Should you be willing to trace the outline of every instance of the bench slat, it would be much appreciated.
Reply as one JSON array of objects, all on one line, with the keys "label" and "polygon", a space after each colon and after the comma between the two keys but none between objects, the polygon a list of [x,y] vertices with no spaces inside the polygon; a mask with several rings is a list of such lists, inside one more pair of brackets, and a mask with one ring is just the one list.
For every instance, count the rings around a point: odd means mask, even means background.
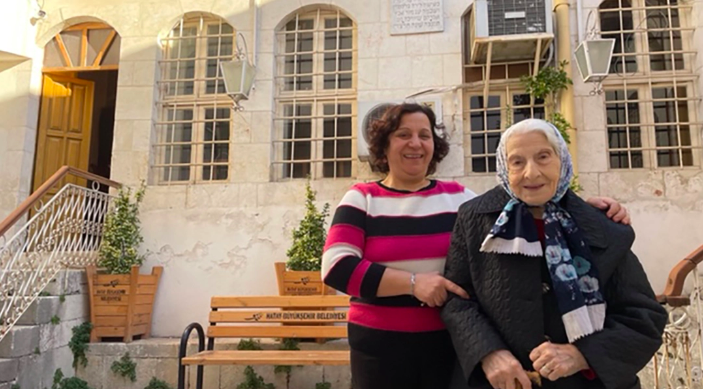
[{"label": "bench slat", "polygon": [[333,296],[324,295],[320,296],[247,296],[243,297],[221,296],[212,297],[211,302],[211,308],[215,309],[248,307],[257,308],[269,308],[284,307],[307,308],[348,307],[350,297],[343,295],[335,295]]},{"label": "bench slat", "polygon": [[204,351],[194,355],[183,358],[182,365],[350,365],[350,352],[347,350],[296,350],[292,351],[276,350],[217,350],[213,351]]},{"label": "bench slat", "polygon": [[264,310],[240,311],[212,311],[209,316],[209,323],[285,323],[290,324],[299,323],[301,324],[347,322],[347,311],[316,311],[300,310],[292,311],[270,310]]},{"label": "bench slat", "polygon": [[256,326],[208,326],[208,337],[219,338],[225,337],[234,338],[254,338],[258,337],[265,338],[347,338],[347,326],[265,326],[260,325]]}]

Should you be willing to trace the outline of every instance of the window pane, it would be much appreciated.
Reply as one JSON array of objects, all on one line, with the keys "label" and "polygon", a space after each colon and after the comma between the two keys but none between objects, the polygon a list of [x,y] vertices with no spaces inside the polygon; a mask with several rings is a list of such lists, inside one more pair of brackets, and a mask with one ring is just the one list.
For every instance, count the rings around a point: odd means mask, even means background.
[{"label": "window pane", "polygon": [[83,66],[80,60],[81,54],[81,49],[82,31],[66,31],[59,33],[62,39],[67,52],[72,62],[73,66]]}]

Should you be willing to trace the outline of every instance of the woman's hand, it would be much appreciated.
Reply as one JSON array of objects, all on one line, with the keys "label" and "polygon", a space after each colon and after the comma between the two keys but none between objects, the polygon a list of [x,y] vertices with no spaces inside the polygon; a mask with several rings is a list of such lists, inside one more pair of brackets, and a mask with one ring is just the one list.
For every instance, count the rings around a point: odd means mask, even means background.
[{"label": "woman's hand", "polygon": [[513,356],[511,352],[507,350],[496,350],[484,357],[481,362],[484,373],[492,387],[496,389],[516,389],[516,381],[519,382],[523,389],[531,389],[532,385],[526,373],[517,359]]},{"label": "woman's hand", "polygon": [[614,199],[607,197],[591,197],[585,201],[590,205],[601,210],[607,211],[606,213],[607,217],[618,223],[621,223],[628,226],[631,222],[627,209]]},{"label": "woman's hand", "polygon": [[582,370],[589,369],[589,365],[582,354],[576,347],[571,344],[556,344],[549,342],[545,342],[536,348],[531,352],[529,357],[533,362],[534,369],[547,379],[554,381],[560,378],[570,376]]},{"label": "woman's hand", "polygon": [[468,299],[469,297],[468,293],[459,286],[445,278],[436,271],[434,272],[416,274],[415,285],[413,289],[413,295],[422,302],[431,307],[437,307],[442,306],[447,299],[447,291],[452,292],[463,298]]}]

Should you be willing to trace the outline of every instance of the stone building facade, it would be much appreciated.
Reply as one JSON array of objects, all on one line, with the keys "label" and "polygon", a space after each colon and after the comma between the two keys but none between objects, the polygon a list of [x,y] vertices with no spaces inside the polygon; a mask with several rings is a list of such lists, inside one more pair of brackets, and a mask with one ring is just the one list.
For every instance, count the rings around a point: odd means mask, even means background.
[{"label": "stone building facade", "polygon": [[[127,185],[148,184],[142,215],[147,265],[163,265],[165,270],[155,309],[153,336],[177,336],[188,322],[205,320],[211,295],[273,294],[277,292],[273,263],[284,260],[291,232],[304,212],[304,177],[309,174],[320,201],[336,205],[351,183],[378,178],[358,156],[359,122],[371,102],[399,101],[411,96],[435,104],[450,137],[451,151],[436,173],[437,178],[457,180],[480,194],[495,185],[493,153],[501,130],[511,120],[544,114],[544,104],[527,96],[518,77],[535,69],[534,61],[492,65],[489,86],[484,85],[485,66],[471,64],[467,54],[470,1],[440,0],[442,24],[438,31],[393,35],[392,0],[120,0],[45,0],[41,9],[34,0],[15,2],[0,18],[0,219],[9,214],[38,182],[37,165],[48,169],[51,151],[42,129],[42,96],[47,94],[47,82],[61,83],[64,77],[81,80],[70,85],[93,85],[92,140],[86,147],[88,168]],[[634,246],[656,290],[663,289],[666,274],[679,259],[703,243],[703,211],[701,59],[694,48],[701,46],[701,3],[681,0],[579,0],[570,3],[572,49],[593,30],[617,39],[611,74],[595,92],[593,84],[583,84],[573,64],[574,125],[579,176],[583,196],[612,196],[629,207],[638,237]],[[246,42],[248,56],[257,68],[254,89],[240,112],[234,110],[217,73],[218,63],[234,57],[239,32]],[[556,60],[550,48],[540,63]]]}]

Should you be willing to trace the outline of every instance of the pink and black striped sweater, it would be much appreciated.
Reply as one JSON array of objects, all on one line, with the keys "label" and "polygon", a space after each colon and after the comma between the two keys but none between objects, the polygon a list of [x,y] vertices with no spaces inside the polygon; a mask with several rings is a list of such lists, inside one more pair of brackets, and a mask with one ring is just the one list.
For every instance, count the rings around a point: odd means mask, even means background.
[{"label": "pink and black striped sweater", "polygon": [[353,297],[348,320],[355,324],[374,329],[405,332],[421,332],[443,330],[444,326],[440,318],[438,309],[420,306],[420,302],[412,296],[376,297],[377,290],[386,267],[417,273],[436,271],[443,272],[451,235],[459,206],[477,195],[457,183],[432,180],[428,186],[416,192],[396,190],[385,186],[378,182],[355,184],[345,195],[336,210],[325,246],[322,262],[322,276],[325,283]]}]

